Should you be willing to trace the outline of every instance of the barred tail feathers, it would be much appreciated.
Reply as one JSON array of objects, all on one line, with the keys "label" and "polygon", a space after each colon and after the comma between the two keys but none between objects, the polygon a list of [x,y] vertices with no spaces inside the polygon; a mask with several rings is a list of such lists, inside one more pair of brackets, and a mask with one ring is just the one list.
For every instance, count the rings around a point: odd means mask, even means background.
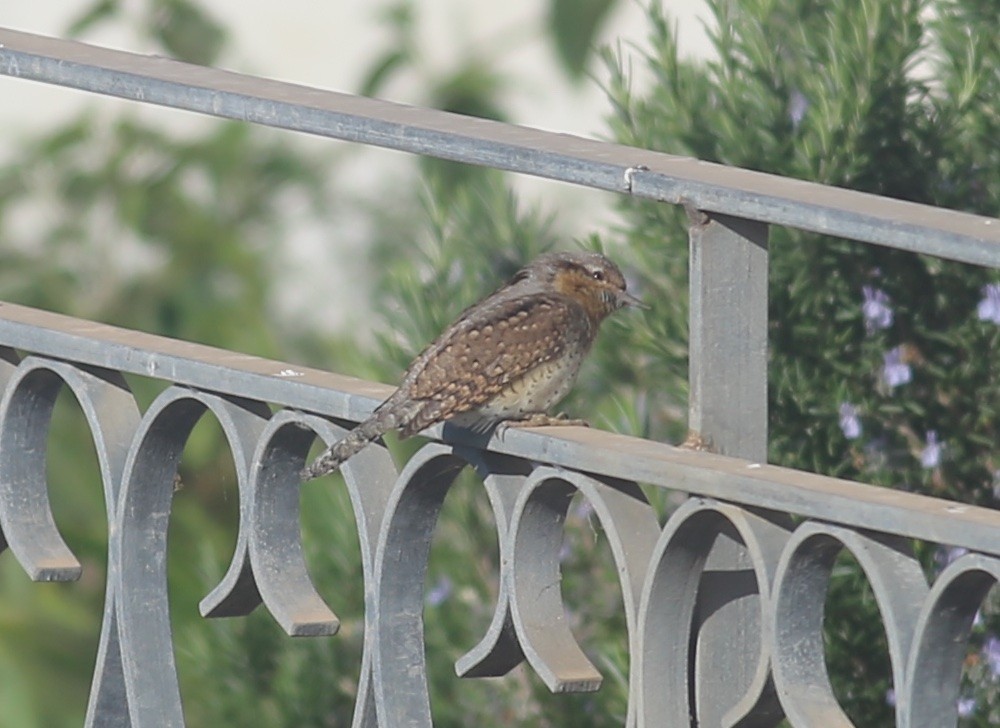
[{"label": "barred tail feathers", "polygon": [[398,407],[391,397],[373,413],[371,417],[361,423],[344,437],[332,445],[300,473],[303,481],[323,476],[337,470],[344,462],[390,430],[402,427],[419,411],[419,407]]}]

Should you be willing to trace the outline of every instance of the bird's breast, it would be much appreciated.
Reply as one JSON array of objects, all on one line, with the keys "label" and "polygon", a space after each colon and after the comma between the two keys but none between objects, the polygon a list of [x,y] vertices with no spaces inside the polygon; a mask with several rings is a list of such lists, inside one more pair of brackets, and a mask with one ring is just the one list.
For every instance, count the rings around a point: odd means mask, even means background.
[{"label": "bird's breast", "polygon": [[514,418],[528,414],[547,411],[565,397],[572,387],[584,355],[583,351],[569,353],[533,367],[520,377],[507,384],[499,393],[479,409],[480,413],[491,418]]}]

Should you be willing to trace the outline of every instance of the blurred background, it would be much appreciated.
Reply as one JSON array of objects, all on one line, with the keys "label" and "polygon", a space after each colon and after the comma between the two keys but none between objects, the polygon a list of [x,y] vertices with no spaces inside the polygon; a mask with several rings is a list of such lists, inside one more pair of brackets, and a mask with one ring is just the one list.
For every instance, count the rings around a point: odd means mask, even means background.
[{"label": "blurred background", "polygon": [[[565,409],[607,429],[676,443],[686,430],[687,246],[684,218],[673,208],[545,182],[111,100],[0,77],[0,299],[387,382],[466,305],[496,287],[525,261],[552,246],[603,249],[620,262],[651,311],[610,320]],[[557,130],[994,216],[1000,215],[1000,42],[994,31],[998,0],[870,0],[830,4],[785,0],[465,2],[249,3],[232,0],[74,0],[3,8],[0,25],[293,81]],[[771,233],[771,462],[993,507],[1000,495],[997,346],[1000,334],[1000,282],[990,271],[775,228]],[[303,533],[314,581],[344,622],[334,639],[291,640],[260,612],[246,619],[201,620],[196,605],[225,572],[236,537],[237,502],[232,462],[215,422],[198,424],[185,451],[170,530],[170,588],[176,652],[188,725],[336,726],[349,724],[360,662],[363,593],[356,533],[346,494],[333,476],[303,490]],[[432,551],[426,599],[427,648],[435,725],[601,726],[622,724],[627,702],[628,654],[621,600],[609,551],[586,503],[575,503],[567,535],[563,588],[576,634],[606,678],[598,694],[552,696],[524,666],[502,679],[459,681],[451,663],[481,637],[491,617],[496,588],[496,537],[486,500],[471,475],[449,495]],[[100,626],[107,535],[95,458],[79,408],[67,397],[53,416],[48,468],[57,521],[86,568],[80,583],[31,585],[9,554],[0,559],[0,728],[81,725]],[[827,606],[827,659],[839,696],[857,725],[891,726],[893,695],[884,634],[870,591],[855,563],[844,557],[834,574]],[[1000,642],[992,593],[970,644],[961,707],[963,726],[1000,723]],[[958,554],[938,544],[917,544],[930,577]],[[163,385],[136,377],[129,382],[144,405]],[[651,496],[665,518],[674,502],[654,492]],[[390,443],[402,460],[417,445]]]},{"label": "blurred background", "polygon": [[[193,33],[174,3],[131,2],[101,3],[90,9],[84,0],[63,3],[21,4],[5,9],[0,19],[6,27],[60,37],[91,9],[107,17],[80,29],[80,36],[91,43],[134,51],[186,57],[226,68],[321,88],[372,94],[410,104],[450,105],[463,112],[496,115],[540,128],[592,136],[600,134],[607,101],[593,74],[597,69],[588,44],[641,38],[644,13],[636,2],[590,2],[591,29],[579,29],[555,16],[554,4],[523,1],[506,3],[439,1],[316,4],[307,0],[276,4],[213,0],[196,4],[217,27]],[[297,318],[315,330],[347,330],[350,309],[366,310],[371,287],[367,286],[365,251],[372,234],[369,214],[348,215],[345,204],[335,234],[306,210],[285,210],[294,224],[273,248],[281,263],[276,295],[283,314]],[[0,122],[13,133],[0,140],[0,159],[12,152],[22,132],[56,126],[84,107],[103,120],[126,114],[146,125],[182,138],[206,132],[216,121],[192,114],[93,97],[51,86],[2,79],[5,103],[0,110]],[[417,184],[415,160],[406,155],[284,133],[279,138],[300,154],[337,160],[323,172],[340,190],[364,200],[376,199],[393,178],[404,176],[408,188]],[[524,177],[513,177],[512,185],[547,211],[560,210],[559,227],[568,234],[578,234],[610,221],[611,196]],[[675,10],[688,54],[707,53],[708,39],[701,18],[708,15],[701,0],[683,0]],[[580,48],[561,51],[555,41],[562,34],[579,38]],[[31,214],[24,214],[11,223],[32,226]],[[575,15],[578,3],[565,3],[564,15]],[[173,42],[188,48],[163,48]]]}]

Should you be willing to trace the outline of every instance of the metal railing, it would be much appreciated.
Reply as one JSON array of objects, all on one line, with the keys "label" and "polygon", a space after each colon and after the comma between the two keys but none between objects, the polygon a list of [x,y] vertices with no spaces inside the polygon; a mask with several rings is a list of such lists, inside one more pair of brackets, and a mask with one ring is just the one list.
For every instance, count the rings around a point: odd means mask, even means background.
[{"label": "metal railing", "polygon": [[[888,639],[899,726],[953,726],[966,641],[981,600],[1000,577],[1000,514],[987,509],[766,465],[767,226],[775,224],[1000,268],[1000,221],[632,148],[321,90],[0,29],[0,73],[129,99],[530,174],[677,204],[691,210],[691,428],[714,445],[718,455],[602,432],[563,427],[554,433],[514,429],[491,439],[445,425],[429,430],[430,441],[399,472],[380,443],[355,456],[343,468],[359,533],[366,591],[365,638],[354,726],[430,726],[421,613],[429,545],[439,508],[459,469],[471,465],[481,476],[496,518],[502,566],[494,618],[482,641],[456,663],[460,676],[502,675],[525,659],[553,691],[594,690],[602,679],[569,632],[558,585],[562,526],[571,496],[578,491],[591,502],[606,534],[620,574],[631,662],[628,724],[681,726],[769,725],[786,716],[794,726],[851,725],[835,700],[823,658],[823,605],[834,559],[845,548],[858,561],[872,587]],[[367,415],[392,390],[382,385],[9,304],[0,304],[0,538],[34,580],[77,579],[81,567],[60,536],[49,509],[45,470],[48,423],[58,392],[68,388],[82,406],[97,450],[108,515],[109,549],[105,612],[86,725],[182,726],[183,714],[172,649],[165,568],[166,532],[178,459],[193,425],[208,410],[218,420],[233,453],[239,487],[240,527],[231,568],[200,606],[205,616],[243,615],[262,603],[290,635],[332,634],[339,623],[308,580],[299,539],[297,475],[315,435],[330,443]],[[912,539],[969,549],[929,584],[913,552]],[[688,500],[661,526],[637,483],[688,493]],[[127,373],[164,381],[165,390],[141,412],[124,378]],[[697,612],[708,588],[715,609],[708,617]],[[719,570],[742,572],[727,579],[702,579]]]}]

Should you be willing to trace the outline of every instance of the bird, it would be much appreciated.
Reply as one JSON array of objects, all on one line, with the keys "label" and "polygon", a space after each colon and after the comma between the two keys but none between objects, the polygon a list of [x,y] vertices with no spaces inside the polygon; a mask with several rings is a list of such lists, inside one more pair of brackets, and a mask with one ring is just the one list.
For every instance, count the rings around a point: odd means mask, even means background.
[{"label": "bird", "polygon": [[626,291],[626,280],[617,265],[605,256],[594,252],[567,251],[542,254],[520,270],[500,289],[468,308],[410,363],[397,389],[360,424],[326,450],[299,474],[304,481],[336,471],[343,462],[392,429],[404,439],[445,420],[481,433],[495,426],[531,426],[587,424],[561,415],[551,416],[547,412],[568,394],[604,319],[624,307],[648,308],[642,301]]}]

